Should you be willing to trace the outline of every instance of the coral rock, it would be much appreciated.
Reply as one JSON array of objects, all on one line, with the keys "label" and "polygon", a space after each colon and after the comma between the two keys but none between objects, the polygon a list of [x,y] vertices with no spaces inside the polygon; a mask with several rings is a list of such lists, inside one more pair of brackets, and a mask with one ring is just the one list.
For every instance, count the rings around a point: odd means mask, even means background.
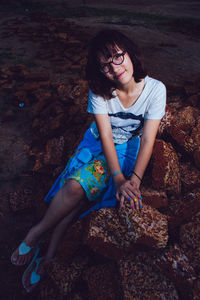
[{"label": "coral rock", "polygon": [[158,212],[157,210],[147,205],[143,205],[143,207],[140,211],[136,210],[132,210],[129,205],[125,204],[118,212],[120,221],[126,229],[125,238],[135,244],[141,244],[147,246],[151,248],[161,248],[165,247],[168,241],[168,226],[167,217]]},{"label": "coral rock", "polygon": [[180,166],[181,177],[181,181],[185,188],[185,189],[190,190],[196,187],[199,187],[200,185],[200,171],[194,167],[191,163],[187,162],[189,163],[181,163]]},{"label": "coral rock", "polygon": [[182,223],[190,220],[200,209],[200,189],[196,189],[184,195],[184,197],[182,201],[179,200],[177,204],[172,211],[173,213],[173,215],[168,219],[169,227],[170,229],[181,225]]},{"label": "coral rock", "polygon": [[85,234],[84,242],[97,253],[102,255],[111,259],[119,259],[125,255],[130,251],[130,238],[128,242],[124,239],[125,229],[119,222],[119,219],[115,208],[105,208],[95,212],[90,213],[88,217],[88,223]]},{"label": "coral rock", "polygon": [[195,114],[195,108],[191,106],[187,106],[180,109],[176,114],[174,120],[174,125],[178,127],[180,129],[184,131],[188,131],[189,130],[195,125],[196,121],[194,116]]},{"label": "coral rock", "polygon": [[126,300],[130,300],[134,299],[141,300],[156,300],[165,299],[178,300],[179,298],[176,290],[172,282],[161,273],[156,270],[153,261],[149,256],[149,252],[145,253],[140,253],[138,256],[132,255],[123,259],[119,261],[119,268],[124,296],[123,299]]},{"label": "coral rock", "polygon": [[27,189],[21,189],[14,191],[16,192],[11,192],[9,196],[10,206],[12,210],[12,211],[16,212],[24,209],[31,208],[34,206],[33,196],[33,192],[31,189],[25,188]]},{"label": "coral rock", "polygon": [[122,299],[121,294],[119,282],[119,279],[117,275],[118,271],[115,265],[109,264],[103,264],[105,265],[101,265],[93,266],[84,271],[83,276],[83,278],[87,283],[91,299],[106,300],[118,300]]},{"label": "coral rock", "polygon": [[60,138],[55,138],[51,140],[48,141],[46,145],[46,152],[44,156],[44,164],[46,164],[57,165],[61,163],[61,159],[63,154],[64,146],[65,143],[64,138],[63,136],[58,137]]},{"label": "coral rock", "polygon": [[55,285],[53,281],[49,278],[41,282],[40,286],[39,299],[40,300],[54,300],[52,299],[60,300],[64,300],[65,296],[60,294],[58,289]]},{"label": "coral rock", "polygon": [[84,228],[84,219],[79,219],[81,220],[77,221],[67,230],[62,242],[58,249],[57,254],[57,258],[62,261],[64,262],[68,261],[71,257],[78,249],[82,241],[82,237]]},{"label": "coral rock", "polygon": [[52,279],[62,295],[66,295],[70,293],[72,291],[80,277],[81,277],[83,269],[88,263],[88,258],[86,257],[74,257],[70,264],[66,265],[67,264],[62,264],[55,259],[47,262],[45,264],[45,269],[50,277]]},{"label": "coral rock", "polygon": [[200,263],[200,225],[199,227],[200,221],[200,210],[191,220],[190,222],[185,224],[181,226],[180,231],[180,245],[184,250],[184,251],[188,257],[192,266],[194,267],[198,274],[199,274],[200,270],[199,261]]},{"label": "coral rock", "polygon": [[168,191],[172,192],[176,194],[180,194],[181,190],[180,172],[179,165],[178,157],[175,151],[170,143],[167,143],[162,140],[156,140],[155,143],[153,151],[153,159],[152,182],[152,186],[156,189],[164,189]]},{"label": "coral rock", "polygon": [[156,208],[164,207],[168,205],[168,201],[166,193],[167,192],[155,190],[151,188],[142,187],[141,190],[142,195],[144,203],[151,206],[151,207]]},{"label": "coral rock", "polygon": [[179,246],[175,244],[174,246],[169,247],[166,249],[161,253],[156,255],[155,262],[154,262],[156,267],[159,268],[162,273],[163,273],[172,281],[182,297],[181,299],[189,300],[189,299],[193,300],[193,291],[197,277],[197,275],[195,271],[191,265],[187,257],[183,251]]},{"label": "coral rock", "polygon": [[199,169],[200,167],[200,147],[198,147],[198,149],[194,151],[193,155],[195,164]]}]

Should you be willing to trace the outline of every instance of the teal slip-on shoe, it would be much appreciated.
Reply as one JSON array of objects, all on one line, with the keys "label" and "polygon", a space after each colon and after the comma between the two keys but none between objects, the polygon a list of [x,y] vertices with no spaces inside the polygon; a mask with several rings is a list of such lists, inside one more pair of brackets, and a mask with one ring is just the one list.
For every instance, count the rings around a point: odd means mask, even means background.
[{"label": "teal slip-on shoe", "polygon": [[22,277],[22,281],[23,287],[27,290],[25,291],[29,292],[34,288],[32,287],[36,287],[41,280],[43,278],[44,274],[38,274],[37,272],[40,264],[44,259],[44,257],[37,258],[37,254],[40,252],[36,253],[31,262],[27,268],[24,272],[23,276]]},{"label": "teal slip-on shoe", "polygon": [[[39,246],[29,246],[23,241],[19,246],[18,248],[19,256],[23,256],[28,254],[33,249],[35,249],[35,251],[33,251],[33,256],[39,248],[37,247]],[[12,253],[11,258],[11,262],[12,264],[17,266],[21,266],[27,263],[31,260],[32,256],[30,256],[30,260],[25,263],[20,264],[16,262],[15,263],[14,256],[16,250]]]}]

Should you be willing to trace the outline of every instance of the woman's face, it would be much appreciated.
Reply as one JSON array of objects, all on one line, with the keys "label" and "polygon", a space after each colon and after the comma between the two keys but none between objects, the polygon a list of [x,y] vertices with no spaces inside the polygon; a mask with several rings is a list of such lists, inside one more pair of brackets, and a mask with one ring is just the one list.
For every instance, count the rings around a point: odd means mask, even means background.
[{"label": "woman's face", "polygon": [[[119,48],[117,48],[115,53],[114,51],[113,56],[108,59],[103,58],[105,57],[100,57],[100,64],[102,67],[102,71],[106,77],[117,84],[123,85],[128,84],[132,79],[133,81],[133,65],[131,60],[127,52],[124,51]],[[106,74],[103,70],[103,67],[106,68]],[[119,63],[121,64],[115,64],[115,62]],[[119,62],[124,61],[121,63]]]}]

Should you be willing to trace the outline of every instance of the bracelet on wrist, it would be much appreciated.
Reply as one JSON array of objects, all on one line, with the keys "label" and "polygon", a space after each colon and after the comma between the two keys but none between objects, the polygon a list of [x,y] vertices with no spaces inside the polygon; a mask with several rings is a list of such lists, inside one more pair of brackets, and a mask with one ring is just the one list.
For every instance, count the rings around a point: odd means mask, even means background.
[{"label": "bracelet on wrist", "polygon": [[134,171],[133,170],[133,174],[141,181],[142,181],[141,177]]},{"label": "bracelet on wrist", "polygon": [[113,177],[117,175],[118,174],[123,173],[120,171],[116,171],[110,175],[112,175],[112,177]]}]

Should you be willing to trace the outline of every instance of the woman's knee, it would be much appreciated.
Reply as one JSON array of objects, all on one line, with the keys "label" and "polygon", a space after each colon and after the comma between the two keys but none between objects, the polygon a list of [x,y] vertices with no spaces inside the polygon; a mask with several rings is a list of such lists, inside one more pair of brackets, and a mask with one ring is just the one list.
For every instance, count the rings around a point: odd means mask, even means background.
[{"label": "woman's knee", "polygon": [[66,187],[66,191],[68,195],[74,198],[81,198],[83,197],[85,193],[83,188],[78,181],[74,180],[75,179],[71,179],[67,182]]}]

